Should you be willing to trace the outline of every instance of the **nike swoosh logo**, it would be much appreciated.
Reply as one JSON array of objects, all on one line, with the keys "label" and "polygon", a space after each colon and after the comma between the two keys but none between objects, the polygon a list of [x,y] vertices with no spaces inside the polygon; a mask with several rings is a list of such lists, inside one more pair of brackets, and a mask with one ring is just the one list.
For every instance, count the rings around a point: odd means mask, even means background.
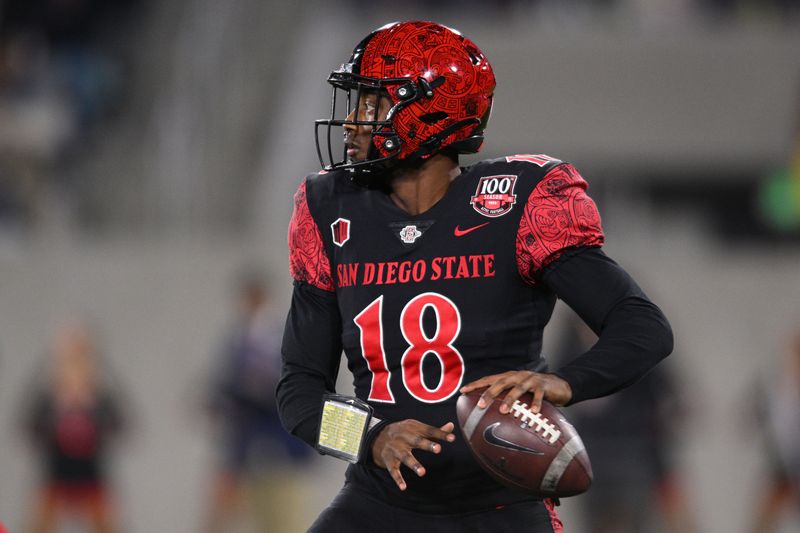
[{"label": "nike swoosh logo", "polygon": [[488,222],[482,224],[461,230],[458,225],[454,229],[454,234],[456,237],[460,237],[485,226],[489,224]]},{"label": "nike swoosh logo", "polygon": [[517,451],[520,451],[537,455],[544,455],[544,452],[518,445],[500,437],[495,434],[495,428],[500,425],[500,421],[486,427],[484,431],[484,440],[488,443],[497,446]]}]

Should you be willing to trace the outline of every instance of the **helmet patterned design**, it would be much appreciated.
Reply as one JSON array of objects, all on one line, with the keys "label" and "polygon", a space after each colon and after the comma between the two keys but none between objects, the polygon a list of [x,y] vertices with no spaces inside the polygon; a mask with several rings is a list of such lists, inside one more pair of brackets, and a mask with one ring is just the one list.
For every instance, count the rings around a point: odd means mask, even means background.
[{"label": "helmet patterned design", "polygon": [[[388,24],[367,36],[355,49],[349,61],[331,74],[328,80],[334,88],[331,119],[317,121],[317,145],[321,163],[327,170],[343,168],[366,173],[387,168],[401,161],[411,162],[426,159],[447,146],[459,153],[473,153],[479,150],[483,142],[483,133],[490,115],[493,93],[496,84],[491,65],[478,47],[457,31],[432,22],[412,21]],[[334,163],[331,145],[331,126],[372,126],[372,143],[366,160],[348,162],[345,155],[340,163]],[[385,120],[362,121],[335,118],[337,91],[346,91],[348,116],[365,91],[378,91],[391,100],[391,107]],[[328,126],[327,164],[320,146],[319,126]],[[350,95],[354,90],[356,94],[355,102]]]}]

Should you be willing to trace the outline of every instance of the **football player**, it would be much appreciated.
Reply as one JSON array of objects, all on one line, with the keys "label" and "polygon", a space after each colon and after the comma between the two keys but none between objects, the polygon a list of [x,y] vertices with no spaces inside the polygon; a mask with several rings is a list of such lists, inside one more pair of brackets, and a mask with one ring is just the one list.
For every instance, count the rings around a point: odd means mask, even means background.
[{"label": "football player", "polygon": [[[636,380],[672,351],[672,333],[666,318],[622,268],[602,252],[604,236],[597,208],[586,192],[587,183],[571,164],[543,154],[511,155],[462,168],[458,154],[479,152],[492,107],[495,79],[489,60],[475,44],[455,30],[428,21],[391,23],[369,34],[356,47],[349,60],[327,78],[333,89],[331,118],[316,122],[318,155],[325,170],[305,177],[297,190],[289,232],[290,268],[295,285],[283,341],[283,372],[276,392],[284,427],[322,452],[351,461],[342,491],[311,527],[313,532],[404,531],[562,531],[553,503],[499,484],[481,469],[454,430],[458,393],[485,387],[483,405],[498,400],[504,413],[524,393],[533,392],[535,412],[544,399],[560,406],[613,393]],[[549,372],[540,354],[543,332],[558,297],[570,305],[599,336],[598,344],[557,371]],[[353,377],[355,398],[334,394],[342,349]]]}]

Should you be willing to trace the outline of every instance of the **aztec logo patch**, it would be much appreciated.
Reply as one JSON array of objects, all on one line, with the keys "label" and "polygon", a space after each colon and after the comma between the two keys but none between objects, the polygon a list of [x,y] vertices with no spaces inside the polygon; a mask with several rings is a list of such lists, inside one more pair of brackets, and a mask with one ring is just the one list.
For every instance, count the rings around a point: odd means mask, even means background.
[{"label": "aztec logo patch", "polygon": [[333,243],[340,247],[341,247],[350,239],[350,228],[351,222],[347,219],[339,218],[331,224],[332,236]]},{"label": "aztec logo patch", "polygon": [[408,225],[401,229],[399,233],[399,236],[402,242],[408,244],[415,243],[416,239],[422,236],[422,232],[418,230],[417,225]]},{"label": "aztec logo patch", "polygon": [[404,221],[390,222],[388,225],[392,233],[404,246],[409,247],[415,244],[434,223],[434,220],[417,220],[413,221]]},{"label": "aztec logo patch", "polygon": [[498,175],[494,176],[486,176],[481,178],[478,184],[475,195],[471,197],[470,201],[473,208],[482,215],[493,218],[501,216],[509,212],[512,208],[516,201],[516,196],[513,192],[517,177],[516,175]]}]

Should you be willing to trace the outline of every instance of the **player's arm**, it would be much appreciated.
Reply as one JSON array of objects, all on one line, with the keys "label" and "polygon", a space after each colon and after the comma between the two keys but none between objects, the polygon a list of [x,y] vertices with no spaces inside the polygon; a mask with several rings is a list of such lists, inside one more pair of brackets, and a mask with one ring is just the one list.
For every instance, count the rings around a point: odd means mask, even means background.
[{"label": "player's arm", "polygon": [[342,350],[340,337],[341,321],[334,293],[324,291],[307,283],[295,282],[291,306],[287,317],[282,344],[282,373],[276,389],[277,406],[281,421],[286,430],[314,447],[317,442],[323,395],[334,391]]},{"label": "player's arm", "polygon": [[673,351],[673,335],[669,322],[659,307],[650,300],[626,271],[599,249],[579,249],[562,257],[544,273],[543,280],[562,300],[574,310],[599,337],[594,346],[559,369],[555,374],[569,383],[572,393],[571,403],[611,394],[633,383]]},{"label": "player's arm", "polygon": [[295,279],[291,305],[287,318],[282,345],[282,374],[276,389],[276,397],[279,415],[284,428],[312,446],[316,445],[323,397],[326,392],[334,392],[341,354],[341,319],[330,270],[330,263],[325,251],[320,233],[308,207],[305,182],[299,187],[294,199],[294,209],[289,229],[290,272]]}]

